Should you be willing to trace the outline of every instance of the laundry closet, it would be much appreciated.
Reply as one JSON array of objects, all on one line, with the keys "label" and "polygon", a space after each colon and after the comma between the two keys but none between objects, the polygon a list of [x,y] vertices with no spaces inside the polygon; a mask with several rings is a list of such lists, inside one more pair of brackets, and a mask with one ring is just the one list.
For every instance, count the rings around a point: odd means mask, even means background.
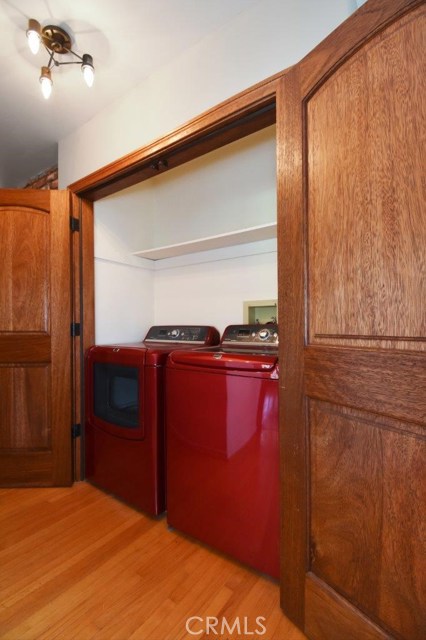
[{"label": "laundry closet", "polygon": [[[265,313],[275,320],[274,303],[277,298],[276,183],[276,130],[272,125],[170,170],[160,163],[156,167],[157,175],[95,203],[95,289],[96,343],[128,342],[142,339],[152,324],[207,324],[216,326],[221,333],[228,324],[248,322],[247,309],[252,301],[270,303]],[[263,316],[260,322],[270,319]]]}]

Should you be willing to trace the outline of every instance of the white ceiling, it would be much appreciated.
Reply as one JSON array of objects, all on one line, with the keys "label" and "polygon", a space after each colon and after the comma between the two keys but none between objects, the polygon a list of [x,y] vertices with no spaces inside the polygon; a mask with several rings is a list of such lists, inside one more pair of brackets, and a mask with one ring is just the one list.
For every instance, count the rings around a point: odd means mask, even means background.
[{"label": "white ceiling", "polygon": [[[162,65],[229,21],[236,15],[263,0],[0,0],[0,187],[22,187],[28,179],[57,163],[57,144],[59,140],[89,120],[98,112]],[[53,24],[65,27],[73,41],[72,47],[78,54],[88,53],[93,56],[96,76],[93,88],[89,89],[84,82],[78,64],[56,68],[52,70],[53,90],[51,98],[47,101],[42,97],[39,84],[40,67],[47,64],[48,56],[43,48],[35,57],[27,48],[26,31],[29,18],[35,18],[42,26]]]}]

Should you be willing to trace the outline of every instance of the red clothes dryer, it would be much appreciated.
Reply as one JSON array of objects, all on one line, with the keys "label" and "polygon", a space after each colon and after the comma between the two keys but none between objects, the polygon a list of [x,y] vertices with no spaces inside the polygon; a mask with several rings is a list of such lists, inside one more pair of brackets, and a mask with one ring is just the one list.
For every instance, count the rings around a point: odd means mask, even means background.
[{"label": "red clothes dryer", "polygon": [[197,347],[219,343],[220,336],[216,329],[206,326],[155,326],[150,329],[143,342],[137,343],[89,347],[86,358],[85,389],[86,416],[85,429],[85,445],[86,477],[90,482],[124,500],[130,504],[153,515],[161,514],[165,508],[164,415],[164,368],[168,354],[172,349]]},{"label": "red clothes dryer", "polygon": [[168,497],[167,520],[170,525],[275,578],[279,578],[279,445],[278,422],[278,331],[277,325],[232,325],[225,330],[220,346],[192,351],[184,350],[172,352],[167,360],[166,375],[167,493]]}]

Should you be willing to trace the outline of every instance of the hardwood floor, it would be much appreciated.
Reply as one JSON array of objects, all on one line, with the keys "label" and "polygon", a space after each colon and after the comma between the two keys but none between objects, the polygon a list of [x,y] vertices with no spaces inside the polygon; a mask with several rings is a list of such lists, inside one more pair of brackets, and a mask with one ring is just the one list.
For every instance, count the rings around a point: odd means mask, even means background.
[{"label": "hardwood floor", "polygon": [[266,640],[303,640],[304,636],[288,621],[279,608],[279,589],[276,583],[227,559],[167,528],[165,519],[150,519],[86,483],[78,483],[70,488],[38,489],[0,489],[0,639],[7,640],[177,640],[184,638],[262,638]]}]

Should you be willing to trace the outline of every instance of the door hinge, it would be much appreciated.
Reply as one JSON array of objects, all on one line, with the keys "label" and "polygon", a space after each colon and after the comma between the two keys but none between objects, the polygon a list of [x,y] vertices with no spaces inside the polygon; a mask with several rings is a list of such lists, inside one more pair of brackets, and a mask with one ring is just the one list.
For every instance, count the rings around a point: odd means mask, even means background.
[{"label": "door hinge", "polygon": [[70,227],[72,232],[79,232],[80,230],[80,219],[71,216],[70,219]]},{"label": "door hinge", "polygon": [[77,437],[81,436],[81,425],[80,423],[76,423],[72,425],[71,430],[72,439],[76,439]]},{"label": "door hinge", "polygon": [[71,337],[77,337],[81,335],[81,327],[80,323],[72,322],[70,326]]}]

